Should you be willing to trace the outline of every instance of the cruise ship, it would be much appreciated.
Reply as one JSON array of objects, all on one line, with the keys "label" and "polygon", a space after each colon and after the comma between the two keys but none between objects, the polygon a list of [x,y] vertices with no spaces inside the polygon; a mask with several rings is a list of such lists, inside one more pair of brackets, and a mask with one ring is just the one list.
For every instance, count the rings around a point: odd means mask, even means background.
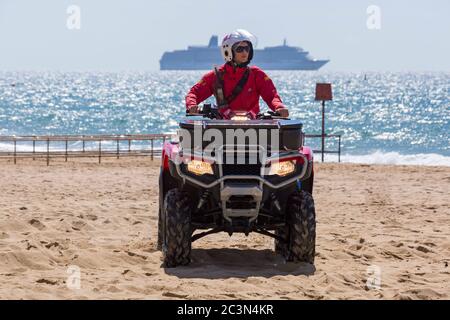
[{"label": "cruise ship", "polygon": [[[299,47],[288,46],[285,39],[282,45],[270,47],[266,47],[263,49],[255,49],[253,58],[251,64],[259,67],[265,70],[317,70],[330,61],[328,60],[318,60],[311,58],[308,52]],[[188,46],[187,50],[177,50],[170,52],[165,52],[160,60],[160,70],[211,70],[214,66],[223,64],[223,59],[220,52],[220,48],[218,45],[218,37],[214,34],[210,39],[208,46]]]}]

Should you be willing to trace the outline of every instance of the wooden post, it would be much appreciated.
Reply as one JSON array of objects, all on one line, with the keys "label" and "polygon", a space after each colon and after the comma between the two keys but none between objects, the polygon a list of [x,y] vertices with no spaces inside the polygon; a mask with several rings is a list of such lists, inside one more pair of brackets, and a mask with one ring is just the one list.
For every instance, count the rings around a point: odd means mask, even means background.
[{"label": "wooden post", "polygon": [[152,162],[154,159],[154,153],[153,155],[154,151],[154,141],[155,140],[151,139],[151,158]]},{"label": "wooden post", "polygon": [[101,140],[99,140],[99,165],[101,162]]},{"label": "wooden post", "polygon": [[67,162],[68,156],[68,141],[66,138],[65,143],[65,162]]},{"label": "wooden post", "polygon": [[120,154],[119,149],[119,139],[116,140],[117,144],[117,159],[119,159],[119,152]]},{"label": "wooden post", "polygon": [[315,100],[318,101],[322,101],[322,135],[321,133],[322,141],[322,146],[321,150],[322,154],[321,158],[323,163],[324,161],[325,145],[325,135],[326,137],[325,130],[325,101],[333,100],[332,99],[332,91],[331,84],[329,83],[317,83],[316,86]]},{"label": "wooden post", "polygon": [[342,162],[340,161],[341,151],[341,135],[339,135],[339,139],[338,154],[338,162]]},{"label": "wooden post", "polygon": [[48,137],[47,140],[47,166],[49,166],[49,155],[50,157],[49,152],[49,143],[50,141]]},{"label": "wooden post", "polygon": [[16,138],[14,138],[14,164],[16,164]]},{"label": "wooden post", "polygon": [[36,137],[33,137],[33,162],[35,159],[35,141]]},{"label": "wooden post", "polygon": [[323,100],[322,103],[322,152],[321,159],[323,163],[324,161],[325,143],[325,100]]},{"label": "wooden post", "polygon": [[85,144],[84,135],[82,135],[82,141],[83,139],[82,144],[82,151],[84,154],[85,150]]},{"label": "wooden post", "polygon": [[128,146],[128,150],[129,154],[131,151],[131,141],[129,138],[128,143],[129,148]]}]

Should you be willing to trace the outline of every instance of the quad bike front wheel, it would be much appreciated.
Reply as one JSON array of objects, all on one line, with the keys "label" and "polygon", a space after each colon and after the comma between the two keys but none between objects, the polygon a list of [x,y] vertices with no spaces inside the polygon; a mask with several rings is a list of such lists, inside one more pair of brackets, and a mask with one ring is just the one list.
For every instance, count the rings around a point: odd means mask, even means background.
[{"label": "quad bike front wheel", "polygon": [[305,191],[295,192],[289,199],[287,210],[287,225],[275,231],[276,235],[286,239],[285,243],[275,239],[275,251],[278,253],[283,254],[287,261],[314,263],[316,230],[315,209],[313,198],[309,192]]},{"label": "quad bike front wheel", "polygon": [[169,268],[181,265],[186,265],[190,263],[192,229],[191,224],[191,211],[190,200],[187,194],[176,188],[168,191],[165,197],[162,215],[163,220],[162,249],[163,253],[164,265]]}]

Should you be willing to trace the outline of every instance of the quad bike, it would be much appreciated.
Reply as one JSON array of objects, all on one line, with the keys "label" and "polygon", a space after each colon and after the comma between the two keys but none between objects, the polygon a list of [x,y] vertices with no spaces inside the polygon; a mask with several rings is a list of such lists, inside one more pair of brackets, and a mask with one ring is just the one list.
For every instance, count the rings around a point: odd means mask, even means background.
[{"label": "quad bike", "polygon": [[[275,111],[256,115],[249,113],[232,113],[225,118],[216,107],[205,104],[197,116],[204,116],[199,119],[186,119],[181,121],[177,139],[165,143],[163,147],[159,183],[158,249],[163,251],[164,267],[173,267],[190,264],[191,246],[192,242],[211,234],[220,232],[248,234],[254,232],[275,238],[275,252],[283,255],[286,261],[314,263],[316,230],[315,209],[312,195],[313,185],[313,154],[311,149],[303,145],[304,139],[302,124],[298,121],[279,117]],[[231,143],[222,141],[214,150],[208,149],[208,142],[203,139],[195,139],[195,134],[207,134],[208,130],[226,135],[230,132],[236,133]],[[250,142],[250,132],[256,133],[257,141]],[[252,156],[256,153],[263,156],[256,158]],[[186,135],[194,136],[194,139],[187,139]],[[225,162],[224,158],[233,160]]]}]

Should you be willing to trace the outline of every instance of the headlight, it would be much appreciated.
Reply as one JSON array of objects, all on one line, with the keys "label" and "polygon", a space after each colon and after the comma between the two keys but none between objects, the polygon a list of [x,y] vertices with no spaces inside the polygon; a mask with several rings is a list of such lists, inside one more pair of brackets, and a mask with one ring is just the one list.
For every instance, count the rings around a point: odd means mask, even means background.
[{"label": "headlight", "polygon": [[269,174],[270,175],[286,176],[287,175],[295,171],[295,162],[293,161],[284,161],[280,162],[275,162],[271,163]]},{"label": "headlight", "polygon": [[250,119],[246,116],[238,115],[234,115],[236,116],[232,116],[231,119],[231,120],[236,121],[245,121]]},{"label": "headlight", "polygon": [[213,174],[213,170],[211,164],[209,163],[197,160],[191,160],[187,165],[187,170],[192,173],[197,175],[212,174]]}]

